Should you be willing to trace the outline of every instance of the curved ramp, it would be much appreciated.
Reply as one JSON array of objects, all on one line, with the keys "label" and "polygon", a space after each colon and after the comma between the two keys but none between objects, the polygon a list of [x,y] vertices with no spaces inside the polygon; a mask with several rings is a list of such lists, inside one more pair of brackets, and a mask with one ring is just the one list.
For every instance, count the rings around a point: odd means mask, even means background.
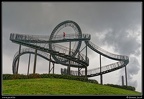
[{"label": "curved ramp", "polygon": [[[87,77],[91,77],[100,75],[102,73],[103,74],[111,72],[121,68],[125,66],[129,63],[129,57],[124,55],[119,55],[113,54],[105,50],[94,44],[90,41],[85,41],[86,45],[91,49],[97,53],[98,53],[110,59],[120,61],[115,63],[114,63],[106,65],[107,66],[102,66],[101,69],[101,73],[100,72],[100,68],[96,68],[90,69],[87,70]],[[74,75],[78,75],[78,71],[71,71],[71,74]],[[81,76],[85,76],[85,71],[80,71]]]},{"label": "curved ramp", "polygon": [[[29,48],[25,48],[21,49],[20,54],[19,51],[15,53],[17,54],[14,55],[13,63],[12,64],[12,68],[13,74],[16,74],[17,70],[16,67],[17,69],[16,65],[17,61],[18,61],[19,57],[25,54],[35,54],[35,49]],[[50,60],[50,55],[48,53],[40,51],[37,51],[37,55],[45,59],[54,63],[58,63],[57,62],[51,59]]]},{"label": "curved ramp", "polygon": [[[51,50],[49,47],[49,43],[58,42],[67,42],[72,39],[72,41],[76,41],[78,38],[77,36],[73,36],[73,38],[69,38],[72,36],[70,34],[68,39],[68,37],[64,39],[60,37],[56,37],[54,40],[48,41],[50,40],[45,38],[47,37],[43,36],[32,35],[16,34],[12,33],[10,36],[10,40],[15,43],[23,45],[27,47],[29,47],[33,49],[33,50],[38,49],[36,50],[44,52],[49,53],[56,56],[57,57],[59,58],[57,59],[64,60],[70,60],[70,64],[69,65],[69,61],[64,62],[62,61],[56,61],[56,63],[57,63],[68,66],[75,67],[79,67],[83,68],[87,67],[89,63],[89,59],[85,55],[81,53],[74,55],[68,55],[69,51],[69,49],[60,45],[56,44],[53,44],[53,47],[59,50]],[[19,57],[23,54],[28,53],[35,53],[33,52],[29,52],[25,50],[24,52],[22,49],[20,53],[19,54],[18,51],[14,57],[13,64],[13,68],[16,68],[16,61],[18,58]],[[85,35],[83,34],[81,38],[78,39],[86,40],[90,39],[90,36],[86,34]],[[16,73],[16,71],[17,70],[13,69],[13,73]],[[70,52],[70,53],[74,53],[72,49]],[[39,55],[41,56],[40,53]],[[44,43],[45,42],[47,43]]]}]

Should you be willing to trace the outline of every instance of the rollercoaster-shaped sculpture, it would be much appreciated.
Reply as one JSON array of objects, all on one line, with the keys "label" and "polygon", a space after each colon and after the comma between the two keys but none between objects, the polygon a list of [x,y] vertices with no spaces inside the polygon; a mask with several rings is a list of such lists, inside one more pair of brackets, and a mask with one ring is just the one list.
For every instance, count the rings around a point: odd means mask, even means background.
[{"label": "rollercoaster-shaped sculpture", "polygon": [[[74,75],[91,77],[101,75],[99,74],[103,74],[114,71],[121,68],[125,66],[129,63],[129,58],[128,56],[120,55],[113,54],[101,48],[94,44],[90,41],[91,37],[89,34],[82,34],[82,32],[79,26],[76,22],[69,20],[65,20],[67,21],[62,22],[55,27],[50,36],[44,35],[29,35],[13,33],[10,34],[10,40],[15,43],[28,47],[29,48],[24,48],[18,51],[14,56],[12,67],[13,74],[14,74],[18,73],[17,64],[21,55],[28,54],[35,54],[53,63],[60,64],[64,65],[70,68],[71,67],[79,68],[78,69],[78,71],[70,71],[69,69],[69,74]],[[107,66],[103,66],[100,68],[96,68],[88,70],[87,69],[88,65],[89,67],[89,59],[87,56],[87,47],[88,47],[97,53],[98,53],[101,55],[113,60],[117,60],[118,62],[106,65]],[[73,29],[75,33],[75,34],[58,35],[58,33],[65,27],[69,27]],[[84,41],[86,46],[83,48],[86,48],[86,55],[82,54],[80,49],[81,47],[82,41]],[[68,42],[69,44],[69,48],[61,45],[58,43],[65,43]],[[75,47],[73,50],[71,47],[71,42],[77,42],[75,43]],[[85,68],[85,71],[80,69]]]}]

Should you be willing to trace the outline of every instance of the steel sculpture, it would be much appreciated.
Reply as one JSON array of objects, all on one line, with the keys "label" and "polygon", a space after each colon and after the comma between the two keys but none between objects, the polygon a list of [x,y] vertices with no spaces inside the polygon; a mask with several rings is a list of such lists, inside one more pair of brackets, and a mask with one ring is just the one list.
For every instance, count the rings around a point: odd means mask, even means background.
[{"label": "steel sculpture", "polygon": [[[114,71],[123,67],[126,69],[126,66],[129,62],[129,57],[124,55],[118,55],[110,53],[105,50],[94,44],[90,41],[91,37],[90,34],[82,34],[82,32],[79,26],[76,22],[69,20],[65,20],[67,21],[62,22],[55,27],[50,36],[44,35],[31,35],[12,33],[10,35],[10,39],[11,41],[20,45],[20,49],[19,50],[14,56],[12,67],[13,74],[17,74],[18,73],[18,69],[19,59],[21,55],[28,54],[34,54],[35,56],[34,68],[33,73],[35,73],[36,63],[36,57],[37,55],[49,61],[50,62],[49,65],[50,65],[52,61],[53,64],[53,73],[54,71],[54,64],[61,64],[68,67],[67,75],[68,74],[78,76],[82,76],[91,77],[101,75],[101,84],[102,82],[102,74],[105,74]],[[87,56],[87,47],[88,47],[95,52],[100,54],[100,66],[99,68],[89,69],[87,70],[88,65],[89,67],[89,59]],[[101,55],[108,58],[113,60],[117,60],[118,62],[106,65],[107,66],[101,66]],[[65,31],[63,35],[59,35],[59,33],[64,27],[69,27],[73,29],[75,33],[73,34],[66,34]],[[69,48],[66,47],[59,44],[57,43],[67,43],[65,42],[69,42]],[[71,42],[78,42],[74,45],[76,45],[76,48],[74,49],[71,48]],[[81,50],[80,50],[82,42],[83,40],[85,43],[85,47]],[[70,67],[74,67],[79,69],[76,71],[70,70]],[[84,49],[86,50],[85,55],[80,52]],[[25,48],[21,49],[21,45],[28,47],[30,48]],[[62,73],[66,70],[61,69]],[[80,70],[83,68],[85,68],[85,70]],[[49,68],[49,74],[50,72],[50,66]]]}]

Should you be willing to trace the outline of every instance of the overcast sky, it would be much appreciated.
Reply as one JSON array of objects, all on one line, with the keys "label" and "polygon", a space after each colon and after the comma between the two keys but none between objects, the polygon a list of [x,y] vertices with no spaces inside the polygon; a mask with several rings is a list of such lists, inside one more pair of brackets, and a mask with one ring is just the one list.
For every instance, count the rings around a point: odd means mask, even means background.
[{"label": "overcast sky", "polygon": [[[10,75],[12,72],[12,64],[13,58],[19,47],[17,44],[13,43],[9,40],[10,34],[11,33],[37,34],[44,35],[50,35],[52,31],[56,26],[58,24],[66,20],[71,20],[76,22],[80,27],[83,33],[91,34],[91,41],[95,44],[108,51],[115,54],[122,55],[126,55],[130,58],[128,66],[127,64],[128,81],[128,85],[136,87],[136,90],[140,92],[142,91],[142,77],[141,73],[142,69],[141,57],[142,35],[142,2],[2,2],[2,66],[3,74],[9,73]],[[103,75],[103,80],[104,84],[110,83],[113,84],[117,84],[121,85],[121,76],[125,75],[123,67],[122,69],[112,72]],[[95,52],[88,48],[88,56],[90,60],[90,64],[87,69],[90,69],[99,67],[99,54]],[[38,57],[36,73],[48,73],[48,61]],[[28,55],[23,55],[20,59],[20,65],[19,72],[25,74],[27,71],[28,59]],[[102,57],[102,66],[115,62],[115,61],[109,59],[105,57]],[[66,68],[60,65],[55,65],[55,73],[60,73],[60,67]],[[32,55],[30,71],[32,74],[33,62],[34,60]],[[91,78],[100,81],[99,76],[95,76]],[[25,48],[24,46],[21,48]]]}]

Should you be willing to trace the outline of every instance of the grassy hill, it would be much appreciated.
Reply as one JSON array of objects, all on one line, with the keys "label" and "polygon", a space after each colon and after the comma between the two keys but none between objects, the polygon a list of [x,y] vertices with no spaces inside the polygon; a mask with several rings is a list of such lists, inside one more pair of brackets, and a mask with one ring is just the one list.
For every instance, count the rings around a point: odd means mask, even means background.
[{"label": "grassy hill", "polygon": [[2,85],[2,95],[141,95],[141,93],[134,91],[127,90],[118,88],[116,88],[104,85],[97,84],[85,82],[73,80],[64,79],[52,78],[38,78],[34,79],[23,79],[7,80],[3,80]]}]

